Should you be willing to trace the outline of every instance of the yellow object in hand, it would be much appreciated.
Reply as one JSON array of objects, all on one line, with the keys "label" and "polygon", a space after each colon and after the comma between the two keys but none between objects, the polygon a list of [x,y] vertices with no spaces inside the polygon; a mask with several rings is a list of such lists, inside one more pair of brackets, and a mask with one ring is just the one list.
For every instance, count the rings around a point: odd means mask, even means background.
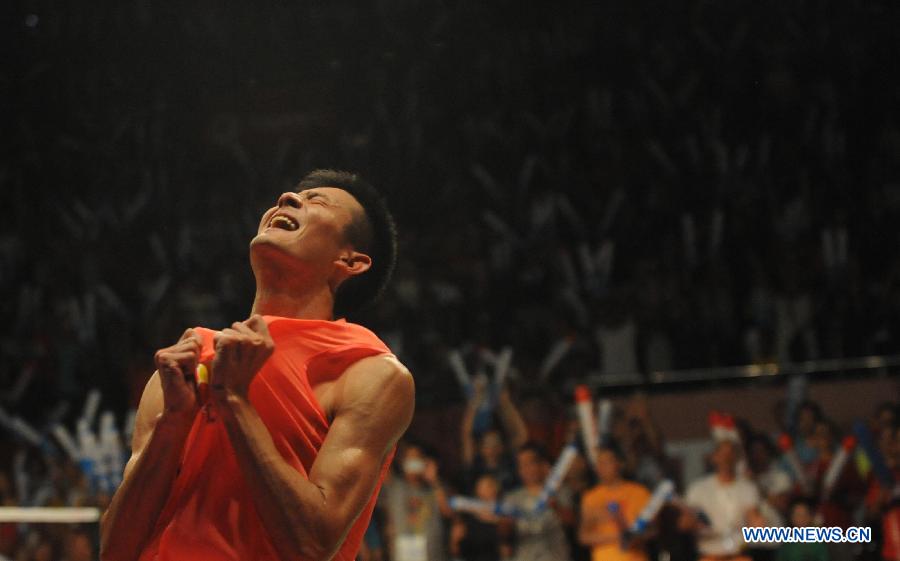
[{"label": "yellow object in hand", "polygon": [[209,369],[202,363],[197,366],[196,371],[196,379],[198,384],[209,384]]}]

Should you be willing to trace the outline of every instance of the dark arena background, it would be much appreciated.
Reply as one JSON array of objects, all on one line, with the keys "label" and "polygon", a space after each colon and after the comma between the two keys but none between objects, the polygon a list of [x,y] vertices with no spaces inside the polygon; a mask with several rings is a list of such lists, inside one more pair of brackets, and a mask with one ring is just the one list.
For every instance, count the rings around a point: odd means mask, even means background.
[{"label": "dark arena background", "polygon": [[[379,304],[348,319],[371,328],[414,374],[416,414],[402,441],[359,556],[362,561],[573,561],[592,560],[779,559],[900,560],[900,435],[897,416],[900,324],[900,5],[888,0],[794,1],[415,2],[406,0],[256,3],[119,1],[61,2],[14,0],[3,7],[0,190],[0,561],[78,561],[99,558],[98,520],[120,481],[139,397],[154,370],[153,355],[191,326],[225,327],[248,316],[255,289],[247,252],[263,211],[311,169],[357,170],[383,192],[399,226],[399,264]],[[591,532],[628,505],[596,500],[609,485],[587,441],[615,449],[623,477],[652,491],[668,480],[675,484],[647,531],[633,531],[614,546],[591,543]],[[751,526],[871,527],[871,542],[822,545],[810,558],[785,544],[742,544],[715,553],[709,542]],[[703,511],[690,487],[721,468],[723,441],[733,442],[738,476],[758,493],[757,518],[723,522],[714,503]],[[544,485],[559,458],[571,461],[539,521],[465,507],[463,496],[506,506]]]}]

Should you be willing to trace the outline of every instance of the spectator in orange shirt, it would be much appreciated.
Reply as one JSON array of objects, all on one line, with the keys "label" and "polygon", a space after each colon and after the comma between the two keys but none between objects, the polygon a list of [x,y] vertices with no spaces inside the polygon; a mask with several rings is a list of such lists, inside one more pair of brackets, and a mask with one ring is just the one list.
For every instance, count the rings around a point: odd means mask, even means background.
[{"label": "spectator in orange shirt", "polygon": [[624,542],[624,531],[634,523],[641,510],[649,500],[650,494],[645,486],[625,480],[622,475],[624,459],[620,451],[612,446],[604,446],[597,451],[597,471],[600,483],[584,495],[581,502],[581,525],[579,531],[579,542],[592,548],[592,561],[647,561],[647,556],[642,546],[634,541]]}]

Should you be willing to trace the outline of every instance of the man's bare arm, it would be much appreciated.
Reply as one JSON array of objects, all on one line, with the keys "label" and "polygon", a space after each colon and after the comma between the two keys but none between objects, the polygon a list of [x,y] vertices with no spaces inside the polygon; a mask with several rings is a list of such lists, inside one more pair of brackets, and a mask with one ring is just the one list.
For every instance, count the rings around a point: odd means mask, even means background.
[{"label": "man's bare arm", "polygon": [[[243,392],[215,391],[214,395],[244,478],[252,493],[260,518],[282,560],[328,560],[336,553],[359,514],[370,499],[381,472],[383,463],[411,420],[414,404],[414,384],[411,376],[404,366],[391,357],[379,356],[364,359],[351,366],[335,383],[334,417],[323,445],[307,477],[295,470],[279,454],[267,429]],[[217,377],[214,364],[212,376]]]},{"label": "man's bare arm", "polygon": [[473,433],[474,421],[477,411],[477,407],[481,399],[480,390],[476,395],[467,400],[461,424],[461,446],[463,463],[467,468],[474,464],[476,453],[476,445]]},{"label": "man's bare arm", "polygon": [[518,409],[513,402],[510,396],[508,388],[503,387],[500,391],[498,402],[498,411],[501,422],[506,430],[509,448],[508,449],[515,452],[528,441],[528,432],[527,427]]},{"label": "man's bare arm", "polygon": [[175,345],[157,352],[155,358],[159,370],[153,375],[146,386],[138,408],[132,444],[132,455],[125,467],[123,481],[101,519],[100,557],[105,561],[119,561],[135,559],[139,557],[158,521],[175,479],[183,448],[197,410],[195,388],[185,377],[186,372],[194,372],[201,344],[200,338],[188,329]]},{"label": "man's bare arm", "polygon": [[192,418],[185,418],[176,414],[164,412],[162,394],[158,373],[150,379],[145,389],[138,410],[132,446],[132,455],[125,467],[123,480],[101,520],[101,559],[111,561],[137,559],[146,544],[163,508],[173,484],[184,444],[191,427]]}]

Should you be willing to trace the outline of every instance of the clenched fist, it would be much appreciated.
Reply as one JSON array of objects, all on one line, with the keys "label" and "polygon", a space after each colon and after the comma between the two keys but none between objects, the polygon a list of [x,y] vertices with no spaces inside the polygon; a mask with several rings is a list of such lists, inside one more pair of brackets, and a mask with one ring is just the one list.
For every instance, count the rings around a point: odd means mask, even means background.
[{"label": "clenched fist", "polygon": [[222,398],[233,395],[247,398],[250,384],[258,372],[274,351],[275,345],[268,331],[266,324],[261,315],[253,315],[246,321],[233,323],[231,327],[218,332],[214,337],[215,357],[212,363],[210,386],[215,397]]},{"label": "clenched fist", "polygon": [[187,329],[175,345],[156,351],[154,358],[162,388],[166,413],[190,415],[196,413],[198,406],[196,391],[195,371],[197,366],[202,345],[202,339],[191,329]]}]

